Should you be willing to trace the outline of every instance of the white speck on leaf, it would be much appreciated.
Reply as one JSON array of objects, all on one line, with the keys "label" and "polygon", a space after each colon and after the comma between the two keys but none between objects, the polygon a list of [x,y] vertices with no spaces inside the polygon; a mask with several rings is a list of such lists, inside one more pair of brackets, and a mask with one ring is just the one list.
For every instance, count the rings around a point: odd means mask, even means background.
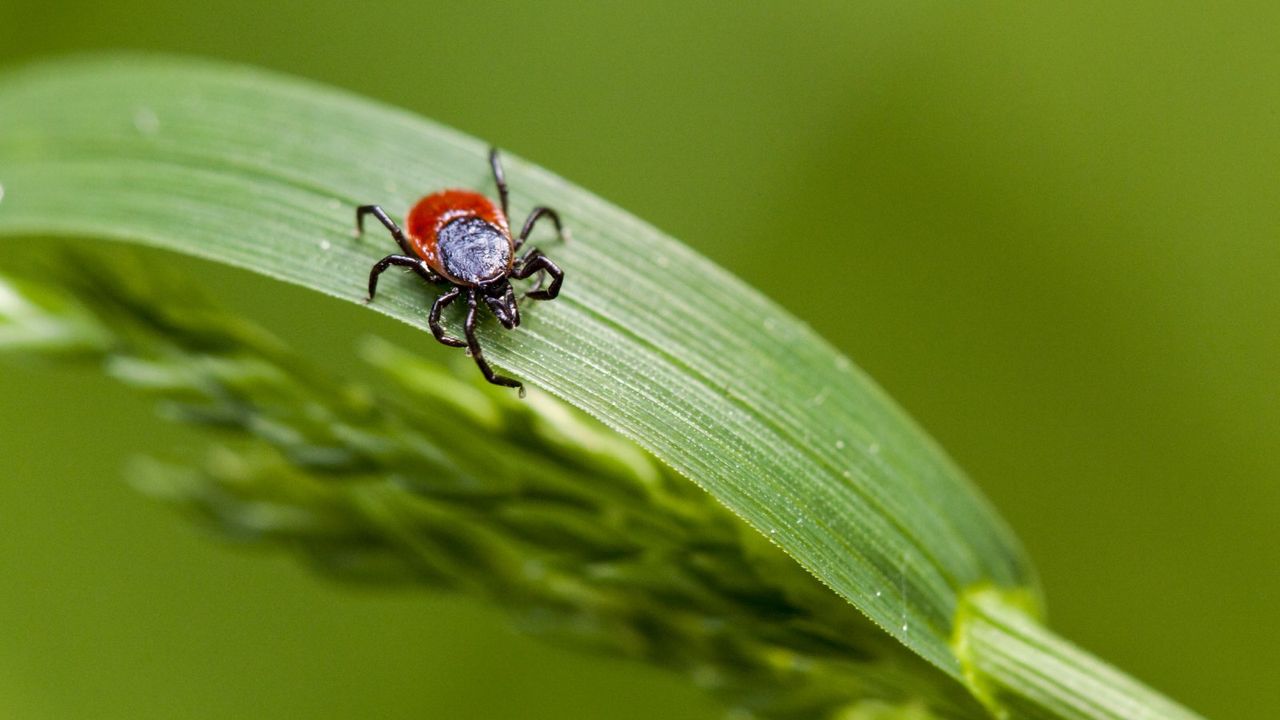
[{"label": "white speck on leaf", "polygon": [[835,446],[837,450],[843,450],[847,444],[842,440],[836,440]]},{"label": "white speck on leaf", "polygon": [[147,107],[141,107],[136,109],[133,118],[133,123],[136,130],[143,135],[154,135],[160,130],[160,120],[153,110]]},{"label": "white speck on leaf", "polygon": [[321,250],[328,252],[331,248],[331,243],[327,240],[321,240],[319,244]]}]

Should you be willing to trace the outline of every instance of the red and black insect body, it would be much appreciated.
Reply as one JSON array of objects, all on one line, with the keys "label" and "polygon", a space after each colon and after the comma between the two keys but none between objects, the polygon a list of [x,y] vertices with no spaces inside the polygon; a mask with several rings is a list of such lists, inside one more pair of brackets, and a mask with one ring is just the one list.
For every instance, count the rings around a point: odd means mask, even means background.
[{"label": "red and black insect body", "polygon": [[[374,264],[369,276],[367,303],[374,298],[379,275],[392,266],[408,267],[429,282],[452,286],[435,300],[429,312],[429,325],[436,340],[452,347],[466,347],[488,382],[524,391],[519,381],[495,373],[485,360],[475,335],[479,304],[483,300],[504,328],[513,329],[521,323],[518,302],[509,278],[526,279],[539,272],[545,273],[525,296],[535,300],[551,300],[558,295],[564,276],[563,271],[535,247],[520,257],[516,257],[539,218],[550,217],[562,240],[566,236],[557,212],[541,205],[534,208],[514,240],[508,224],[508,190],[497,149],[490,149],[490,163],[500,199],[500,206],[481,194],[470,190],[448,189],[421,198],[408,213],[403,231],[378,205],[359,206],[356,211],[357,231],[362,234],[364,217],[371,214],[385,226],[405,254],[391,254]],[[443,309],[465,294],[468,306],[464,327],[465,341],[447,334],[440,321]],[[546,275],[552,278],[548,287],[542,288]]]}]

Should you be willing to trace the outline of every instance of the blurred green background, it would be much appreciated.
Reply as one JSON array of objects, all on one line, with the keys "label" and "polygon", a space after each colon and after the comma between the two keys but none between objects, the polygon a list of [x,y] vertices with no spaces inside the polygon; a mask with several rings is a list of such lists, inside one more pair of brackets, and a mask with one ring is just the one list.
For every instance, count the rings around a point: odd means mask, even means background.
[{"label": "blurred green background", "polygon": [[[1042,574],[1055,629],[1213,719],[1280,715],[1280,441],[1280,6],[1263,2],[1077,4],[860,2],[712,3],[275,2],[7,2],[0,4],[0,63],[91,49],[152,49],[240,60],[348,87],[489,139],[615,201],[710,256],[806,319],[880,381],[968,470],[1023,538]],[[357,592],[318,581],[281,555],[228,551],[120,481],[128,458],[147,451],[179,457],[201,446],[198,435],[156,420],[150,406],[92,372],[3,363],[0,382],[0,718],[196,718],[325,717],[713,718],[721,711],[685,681],[645,667],[577,655],[515,634],[498,613],[455,597]],[[377,315],[241,273],[176,259],[236,309],[344,368],[352,339],[371,329],[432,353],[431,343]],[[0,263],[28,251],[0,247]]]}]

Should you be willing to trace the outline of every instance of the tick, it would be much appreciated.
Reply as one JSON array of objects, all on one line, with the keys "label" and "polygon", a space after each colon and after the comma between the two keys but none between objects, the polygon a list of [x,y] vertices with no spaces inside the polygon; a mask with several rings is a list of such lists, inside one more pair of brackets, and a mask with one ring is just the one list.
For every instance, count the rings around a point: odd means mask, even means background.
[{"label": "tick", "polygon": [[[465,347],[486,379],[492,384],[517,388],[523,397],[524,389],[519,381],[495,373],[486,361],[475,334],[481,301],[488,306],[503,328],[512,329],[520,324],[520,311],[510,278],[525,279],[542,272],[533,288],[523,296],[535,300],[551,300],[558,296],[564,277],[563,271],[535,247],[519,258],[518,254],[537,222],[545,216],[553,222],[562,241],[566,236],[557,212],[545,206],[535,206],[514,239],[508,223],[508,189],[497,148],[492,148],[488,155],[501,206],[479,192],[461,189],[447,189],[422,197],[407,214],[404,231],[377,205],[363,205],[356,209],[357,235],[363,234],[364,217],[371,214],[385,226],[405,254],[390,254],[374,264],[369,275],[367,303],[374,299],[380,274],[392,266],[408,268],[430,283],[452,286],[434,301],[428,315],[428,324],[436,340],[451,347]],[[446,307],[464,295],[467,303],[464,331],[465,341],[448,334],[441,324],[441,314]],[[552,279],[549,286],[542,288],[547,275]]]}]

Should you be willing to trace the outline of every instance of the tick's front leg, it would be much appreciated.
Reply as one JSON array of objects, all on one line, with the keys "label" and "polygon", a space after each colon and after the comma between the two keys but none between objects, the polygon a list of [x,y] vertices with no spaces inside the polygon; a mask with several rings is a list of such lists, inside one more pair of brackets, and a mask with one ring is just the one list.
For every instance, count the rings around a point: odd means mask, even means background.
[{"label": "tick's front leg", "polygon": [[464,327],[468,347],[473,359],[488,382],[496,385],[517,388],[522,398],[525,394],[523,386],[519,381],[495,373],[484,358],[482,350],[475,335],[475,328],[478,317],[478,305],[475,291],[471,290],[468,294],[468,310]]},{"label": "tick's front leg", "polygon": [[441,312],[461,295],[461,289],[456,287],[436,298],[429,312],[429,326],[435,339],[445,345],[455,347],[466,347],[467,343],[455,337],[448,335],[446,331],[441,324]]}]

